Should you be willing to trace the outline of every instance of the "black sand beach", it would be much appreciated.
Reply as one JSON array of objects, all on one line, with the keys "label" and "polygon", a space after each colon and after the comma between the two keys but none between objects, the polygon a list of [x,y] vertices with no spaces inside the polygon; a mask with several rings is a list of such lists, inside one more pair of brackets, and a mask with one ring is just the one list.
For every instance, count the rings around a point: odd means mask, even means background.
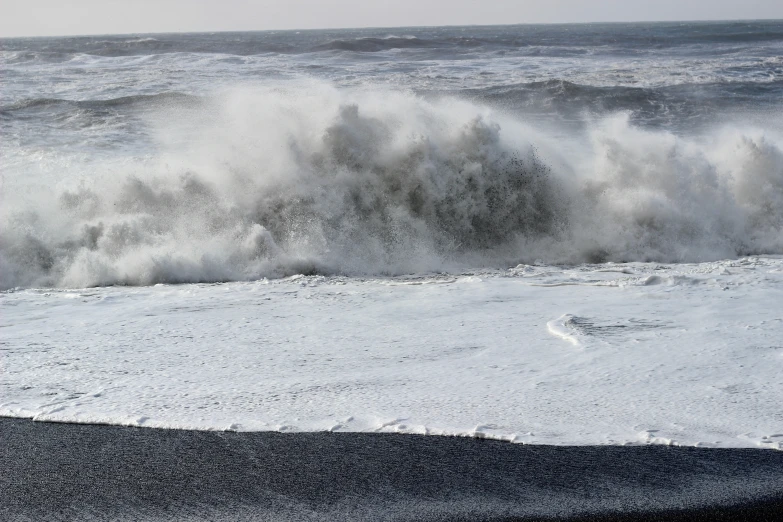
[{"label": "black sand beach", "polygon": [[646,446],[561,447],[524,445],[477,439],[387,434],[329,433],[252,433],[208,432],[33,422],[29,420],[4,418],[0,420],[0,517],[1,521],[34,520],[393,520],[397,521],[508,520],[776,521],[783,515],[783,452],[768,450]]}]

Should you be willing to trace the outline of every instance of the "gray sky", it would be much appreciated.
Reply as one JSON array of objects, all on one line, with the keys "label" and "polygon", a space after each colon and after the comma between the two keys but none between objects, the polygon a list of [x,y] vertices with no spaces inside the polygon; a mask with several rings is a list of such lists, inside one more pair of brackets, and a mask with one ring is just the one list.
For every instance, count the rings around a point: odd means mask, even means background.
[{"label": "gray sky", "polygon": [[783,18],[783,0],[329,0],[16,0],[0,0],[0,36],[18,36],[163,32],[326,28],[345,27],[377,27],[433,25],[672,20],[701,20]]}]

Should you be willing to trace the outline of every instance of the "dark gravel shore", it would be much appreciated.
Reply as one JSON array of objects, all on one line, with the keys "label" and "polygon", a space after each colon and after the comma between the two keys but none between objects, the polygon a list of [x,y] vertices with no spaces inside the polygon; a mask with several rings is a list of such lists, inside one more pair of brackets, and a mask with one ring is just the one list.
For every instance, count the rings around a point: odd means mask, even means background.
[{"label": "dark gravel shore", "polygon": [[711,449],[653,446],[556,447],[523,445],[478,439],[387,434],[330,433],[300,433],[296,434],[207,432],[33,422],[29,420],[0,418],[0,520],[393,520],[398,521],[495,520],[783,521],[783,451],[744,449]]}]

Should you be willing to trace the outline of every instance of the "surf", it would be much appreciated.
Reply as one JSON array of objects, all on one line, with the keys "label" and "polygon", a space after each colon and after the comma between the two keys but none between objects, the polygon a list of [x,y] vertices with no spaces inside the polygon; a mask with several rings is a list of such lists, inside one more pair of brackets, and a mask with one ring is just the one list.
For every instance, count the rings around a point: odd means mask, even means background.
[{"label": "surf", "polygon": [[[636,126],[626,111],[586,120],[584,130],[565,129],[558,132],[528,123],[518,115],[448,96],[429,98],[411,92],[378,88],[348,89],[312,81],[308,84],[226,89],[199,100],[199,111],[184,107],[177,96],[155,100],[159,109],[142,113],[155,153],[140,157],[109,158],[83,163],[54,159],[49,175],[4,177],[0,248],[0,287],[71,287],[249,280],[295,274],[389,275],[512,266],[537,261],[553,264],[644,261],[701,262],[753,254],[783,254],[783,142],[773,130],[726,125],[696,136]],[[49,186],[33,195],[33,187]]]}]

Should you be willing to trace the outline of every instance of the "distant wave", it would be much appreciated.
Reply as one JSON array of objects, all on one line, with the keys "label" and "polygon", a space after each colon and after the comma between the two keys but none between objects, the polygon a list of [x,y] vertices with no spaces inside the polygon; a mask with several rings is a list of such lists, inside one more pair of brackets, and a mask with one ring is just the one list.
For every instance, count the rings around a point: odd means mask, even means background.
[{"label": "distant wave", "polygon": [[436,47],[444,44],[438,41],[407,37],[395,37],[373,38],[366,38],[340,39],[317,45],[312,48],[313,51],[337,50],[342,51],[367,52],[375,52],[393,49]]},{"label": "distant wave", "polygon": [[0,51],[1,63],[12,64],[18,64],[28,62],[59,63],[71,60],[78,53],[65,51],[40,51],[23,50],[19,51]]},{"label": "distant wave", "polygon": [[[607,86],[584,85],[560,79],[449,91],[449,95],[507,110],[531,114],[539,112],[575,116],[587,111],[597,114],[621,111],[627,111],[636,115],[636,119],[653,124],[662,120],[676,119],[680,121],[727,107],[739,107],[742,101],[746,100],[755,107],[762,107],[765,102],[776,108],[783,95],[783,78],[770,80],[703,83],[696,88],[692,84],[655,87]],[[197,106],[208,101],[202,97],[180,92],[170,92],[151,95],[139,95],[93,100],[72,100],[57,98],[31,98],[0,106],[0,116],[8,118],[24,118],[27,111],[70,111],[115,109],[120,110],[140,110],[172,106]],[[419,94],[442,96],[442,91],[423,91]]]},{"label": "distant wave", "polygon": [[745,22],[624,24],[594,24],[573,26],[580,38],[575,38],[570,26],[509,26],[452,28],[448,31],[438,28],[365,29],[334,31],[293,31],[193,34],[165,34],[129,36],[72,37],[58,41],[56,47],[51,45],[53,39],[3,39],[2,60],[7,63],[42,62],[65,62],[80,54],[95,56],[112,57],[181,53],[214,53],[244,56],[271,53],[294,54],[337,51],[350,52],[375,52],[393,49],[425,49],[447,56],[451,53],[498,50],[513,52],[519,50],[530,55],[567,56],[611,49],[616,51],[638,53],[689,45],[694,51],[707,48],[710,53],[720,51],[715,48],[743,44],[778,45],[783,39],[783,25],[779,20]]},{"label": "distant wave", "polygon": [[35,98],[21,100],[11,104],[0,106],[0,114],[10,114],[27,110],[54,107],[72,107],[78,109],[98,109],[102,108],[147,105],[167,105],[181,103],[195,103],[199,101],[199,97],[177,92],[143,95],[126,96],[101,100],[71,100],[56,98]]},{"label": "distant wave", "polygon": [[[191,113],[164,107],[159,115],[161,159],[128,166],[106,166],[111,176],[22,199],[4,189],[0,218],[0,287],[81,286],[241,280],[298,273],[393,274],[475,267],[503,267],[522,262],[578,263],[604,261],[703,261],[752,254],[783,254],[783,146],[776,136],[760,130],[727,129],[703,139],[635,128],[623,113],[591,123],[585,136],[573,136],[588,146],[583,150],[482,107],[450,99],[429,102],[409,94],[381,91],[351,92],[323,89],[240,91],[215,100],[209,120],[189,121]],[[196,136],[183,141],[176,138],[184,129]]]},{"label": "distant wave", "polygon": [[576,116],[585,112],[596,114],[624,111],[634,114],[636,121],[654,124],[665,122],[683,122],[712,112],[751,106],[757,110],[766,106],[778,111],[780,101],[783,97],[783,78],[773,78],[763,81],[707,82],[696,85],[690,84],[677,84],[653,87],[584,85],[560,79],[474,89],[465,89],[457,92],[461,96],[472,101],[522,113],[544,113]]}]

